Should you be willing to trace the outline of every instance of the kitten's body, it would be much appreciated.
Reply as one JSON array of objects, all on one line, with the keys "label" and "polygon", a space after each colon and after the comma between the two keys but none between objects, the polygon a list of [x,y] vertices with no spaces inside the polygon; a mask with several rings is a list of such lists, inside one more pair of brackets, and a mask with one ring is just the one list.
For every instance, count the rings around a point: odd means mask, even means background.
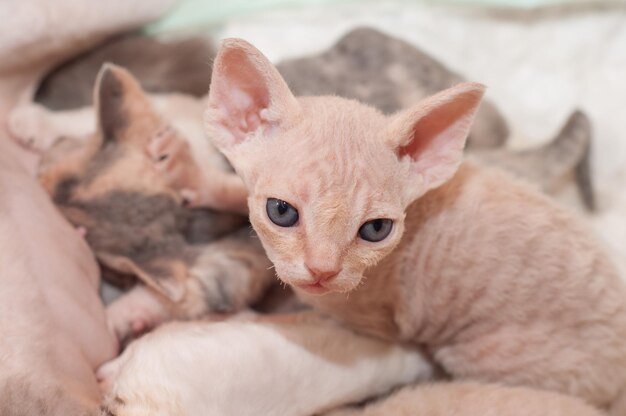
[{"label": "kitten's body", "polygon": [[407,209],[404,236],[394,251],[366,272],[361,286],[347,294],[340,293],[317,296],[296,289],[296,293],[307,303],[362,331],[381,337],[422,345],[452,378],[530,386],[573,394],[604,407],[614,401],[626,383],[626,291],[613,266],[595,241],[588,239],[588,231],[569,214],[561,211],[550,201],[500,172],[465,164],[450,182],[426,194]]},{"label": "kitten's body", "polygon": [[[484,89],[478,84],[460,84],[391,117],[356,102],[334,97],[294,98],[283,79],[259,51],[241,40],[228,40],[219,53],[214,66],[207,116],[209,131],[249,188],[250,219],[281,279],[293,286],[304,301],[361,331],[389,339],[423,345],[453,379],[467,379],[539,388],[578,396],[592,404],[622,415],[619,402],[626,386],[626,290],[607,254],[578,220],[527,185],[499,171],[461,163],[464,143]],[[282,210],[271,211],[277,199]],[[378,240],[373,238],[383,229],[386,233]]]}]

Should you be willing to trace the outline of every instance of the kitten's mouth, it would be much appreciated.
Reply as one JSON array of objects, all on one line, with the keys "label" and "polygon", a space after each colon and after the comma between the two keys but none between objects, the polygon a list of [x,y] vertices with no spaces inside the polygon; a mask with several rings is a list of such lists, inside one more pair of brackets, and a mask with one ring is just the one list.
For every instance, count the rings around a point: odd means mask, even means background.
[{"label": "kitten's mouth", "polygon": [[309,293],[321,295],[329,292],[329,289],[328,289],[323,285],[321,281],[318,281],[318,282],[310,284],[298,284],[297,287]]}]

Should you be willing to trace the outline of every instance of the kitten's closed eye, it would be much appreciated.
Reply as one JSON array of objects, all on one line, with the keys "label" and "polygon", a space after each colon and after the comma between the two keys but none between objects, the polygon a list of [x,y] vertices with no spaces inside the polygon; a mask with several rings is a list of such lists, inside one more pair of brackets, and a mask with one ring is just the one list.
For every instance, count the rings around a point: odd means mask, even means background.
[{"label": "kitten's closed eye", "polygon": [[392,229],[393,225],[393,221],[390,219],[375,219],[365,222],[360,228],[358,234],[360,238],[367,241],[374,242],[378,242],[384,240],[390,233]]},{"label": "kitten's closed eye", "polygon": [[287,202],[276,198],[268,198],[266,205],[267,214],[270,220],[275,224],[282,227],[290,227],[296,224],[299,218],[298,211],[291,205]]}]

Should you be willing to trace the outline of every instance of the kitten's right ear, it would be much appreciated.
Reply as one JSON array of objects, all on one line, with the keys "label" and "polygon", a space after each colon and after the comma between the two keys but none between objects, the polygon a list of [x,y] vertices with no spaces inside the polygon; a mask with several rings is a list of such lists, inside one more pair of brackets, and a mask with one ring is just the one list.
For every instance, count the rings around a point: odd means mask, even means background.
[{"label": "kitten's right ear", "polygon": [[423,100],[413,107],[394,116],[387,132],[389,143],[399,158],[409,163],[413,186],[407,190],[411,201],[428,191],[441,185],[453,176],[461,164],[463,156],[463,150],[475,115],[481,102],[485,89],[483,85],[475,83],[462,83],[440,92]]},{"label": "kitten's right ear", "polygon": [[258,133],[266,136],[285,126],[289,119],[297,114],[299,107],[298,102],[277,70],[262,53],[246,41],[239,39],[225,39],[222,44],[214,63],[209,94],[208,107],[205,117],[207,128],[215,144],[224,151]]}]

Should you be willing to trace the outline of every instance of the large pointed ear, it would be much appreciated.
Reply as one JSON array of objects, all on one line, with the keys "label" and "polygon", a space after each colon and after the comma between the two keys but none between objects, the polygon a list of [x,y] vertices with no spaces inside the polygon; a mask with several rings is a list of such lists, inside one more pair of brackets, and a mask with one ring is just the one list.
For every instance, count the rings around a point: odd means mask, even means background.
[{"label": "large pointed ear", "polygon": [[148,98],[137,81],[128,71],[121,67],[108,63],[103,65],[97,77],[94,92],[94,102],[96,106],[98,129],[103,142],[112,141],[146,141],[147,132],[153,131],[160,123],[160,119],[154,110]]},{"label": "large pointed ear", "polygon": [[208,101],[208,109],[205,116],[208,131],[217,146],[224,151],[258,133],[268,135],[282,127],[298,112],[298,102],[290,91],[286,83],[276,69],[262,53],[250,44],[240,39],[226,39],[222,44],[214,63]]},{"label": "large pointed ear", "polygon": [[386,138],[399,158],[408,159],[414,188],[410,199],[415,199],[427,191],[443,184],[455,174],[462,162],[464,146],[475,114],[481,102],[485,87],[476,83],[463,83],[450,88],[428,98],[413,107],[394,116],[386,134]]}]

